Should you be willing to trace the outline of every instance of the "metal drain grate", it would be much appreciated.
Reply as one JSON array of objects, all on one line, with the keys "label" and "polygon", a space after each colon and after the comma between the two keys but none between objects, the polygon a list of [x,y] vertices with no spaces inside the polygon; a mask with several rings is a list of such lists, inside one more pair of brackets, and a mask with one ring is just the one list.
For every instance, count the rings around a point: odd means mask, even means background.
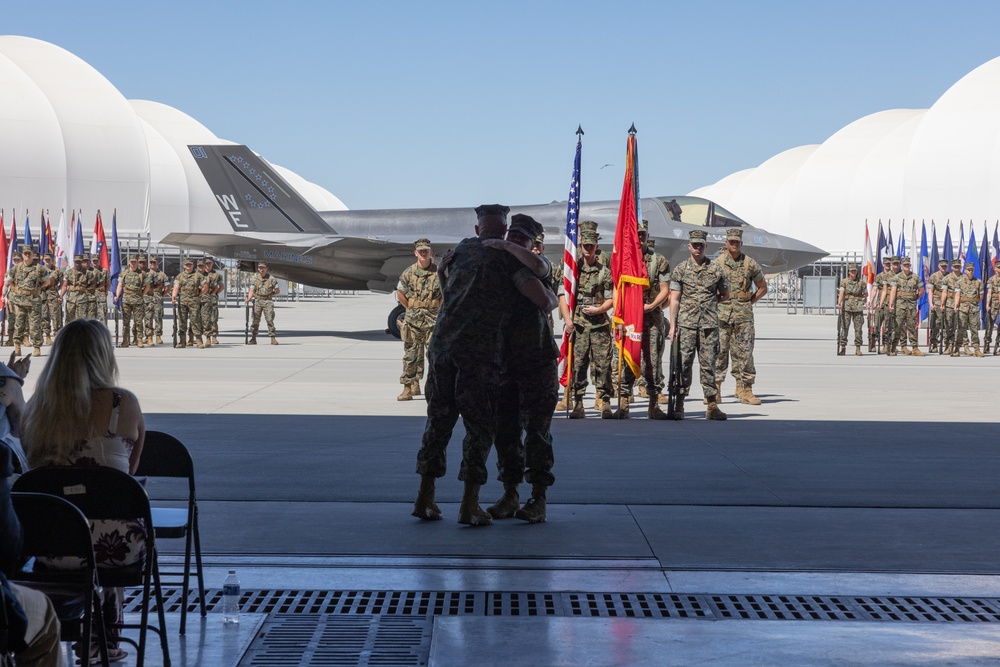
[{"label": "metal drain grate", "polygon": [[[463,615],[520,616],[683,618],[717,620],[739,619],[910,622],[1000,622],[1000,599],[886,596],[711,595],[705,594],[413,591],[343,591],[254,590],[242,592],[241,608],[244,612],[306,616],[322,615],[426,618]],[[164,588],[165,610],[169,613],[179,612],[182,604],[179,588]],[[209,612],[222,611],[221,589],[206,590],[206,603]],[[126,592],[125,612],[139,612],[139,590],[131,589]],[[198,603],[195,595],[188,598],[188,612],[198,613]]]},{"label": "metal drain grate", "polygon": [[321,667],[344,666],[372,667],[377,666],[427,666],[430,646],[431,618],[384,615],[299,614],[272,614],[264,623],[259,633],[240,663],[241,667]]}]

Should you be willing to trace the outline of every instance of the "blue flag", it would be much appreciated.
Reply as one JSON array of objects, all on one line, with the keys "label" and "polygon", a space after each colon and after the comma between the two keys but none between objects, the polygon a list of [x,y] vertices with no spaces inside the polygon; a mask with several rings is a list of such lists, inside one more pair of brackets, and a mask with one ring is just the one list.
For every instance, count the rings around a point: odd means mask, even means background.
[{"label": "blue flag", "polygon": [[23,244],[28,245],[33,245],[33,242],[31,234],[29,216],[26,210],[26,216],[25,220]]},{"label": "blue flag", "polygon": [[928,273],[930,268],[930,264],[927,241],[926,228],[922,225],[919,265],[919,277],[924,290],[917,303],[918,309],[918,322],[927,319],[929,312],[929,300],[926,290]]},{"label": "blue flag", "polygon": [[891,220],[889,220],[887,224],[887,255],[891,255],[895,248],[893,241],[892,233],[891,228]]},{"label": "blue flag", "polygon": [[943,248],[943,258],[948,264],[948,270],[951,271],[951,264],[954,259],[954,250],[950,230],[950,225],[946,223],[946,229]]},{"label": "blue flag", "polygon": [[[983,283],[984,297],[987,289],[986,284],[992,276],[994,272],[991,260],[986,226],[984,221],[984,233],[979,255],[980,271]],[[980,303],[981,326],[985,329],[987,314],[987,303],[985,297]]]},{"label": "blue flag", "polygon": [[110,289],[115,306],[120,310],[122,305],[121,298],[115,298],[117,291],[121,269],[121,259],[116,224],[116,210],[113,214],[112,231],[112,241],[110,263]]},{"label": "blue flag", "polygon": [[929,267],[932,272],[938,270],[939,260],[938,245],[936,235],[936,230],[934,222],[932,220],[932,232]]},{"label": "blue flag", "polygon": [[18,240],[16,232],[16,222],[12,218],[11,237],[9,244],[8,269],[13,265],[13,258],[20,253]]},{"label": "blue flag", "polygon": [[992,242],[993,252],[993,259],[1000,258],[1000,237],[998,237],[998,227],[1000,227],[1000,221],[995,226],[995,228]]},{"label": "blue flag", "polygon": [[[965,262],[972,262],[974,265],[974,277],[978,279],[982,279],[981,268],[978,258],[978,250],[976,243],[974,229],[970,226],[970,232],[969,243],[965,255]],[[965,268],[963,263],[963,272]]]},{"label": "blue flag", "polygon": [[883,230],[882,225],[880,220],[879,224],[879,228],[877,240],[876,263],[876,275],[884,270],[882,260],[883,256],[889,256],[885,251],[886,247],[886,239]]},{"label": "blue flag", "polygon": [[77,219],[75,234],[74,249],[73,251],[74,255],[74,261],[76,255],[85,255],[85,249],[82,232],[82,209],[80,215]]},{"label": "blue flag", "polygon": [[901,230],[899,239],[897,247],[896,256],[901,257],[906,256],[907,251],[906,251],[905,228]]}]

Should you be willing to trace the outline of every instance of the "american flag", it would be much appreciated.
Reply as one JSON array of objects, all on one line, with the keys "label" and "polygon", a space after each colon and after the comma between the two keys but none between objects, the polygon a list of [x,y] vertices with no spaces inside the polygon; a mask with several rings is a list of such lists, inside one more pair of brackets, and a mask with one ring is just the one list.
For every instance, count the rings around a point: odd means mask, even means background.
[{"label": "american flag", "polygon": [[[563,282],[565,298],[569,312],[573,313],[575,302],[575,294],[578,276],[577,253],[580,198],[581,138],[578,138],[575,155],[571,184],[568,198],[563,267]],[[559,375],[561,384],[565,386],[567,381],[569,342],[568,335],[565,330],[560,348]]]}]

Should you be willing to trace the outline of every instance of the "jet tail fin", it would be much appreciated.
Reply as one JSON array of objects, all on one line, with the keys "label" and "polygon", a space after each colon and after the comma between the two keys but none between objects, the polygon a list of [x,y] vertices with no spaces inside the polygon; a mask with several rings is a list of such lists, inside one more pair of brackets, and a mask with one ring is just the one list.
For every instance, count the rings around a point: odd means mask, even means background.
[{"label": "jet tail fin", "polygon": [[326,234],[334,232],[311,205],[289,184],[277,172],[270,164],[243,145],[190,145],[189,149],[232,228],[237,232],[297,232]]}]

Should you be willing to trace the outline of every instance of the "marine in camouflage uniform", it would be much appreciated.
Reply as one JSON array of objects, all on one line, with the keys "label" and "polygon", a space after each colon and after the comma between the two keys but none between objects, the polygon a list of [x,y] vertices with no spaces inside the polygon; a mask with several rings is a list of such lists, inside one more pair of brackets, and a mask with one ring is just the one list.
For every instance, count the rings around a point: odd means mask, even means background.
[{"label": "marine in camouflage uniform", "polygon": [[149,291],[145,297],[146,331],[146,343],[152,346],[154,334],[156,344],[162,344],[163,322],[163,299],[169,288],[168,278],[164,272],[159,269],[157,257],[150,257],[150,268],[148,273]]},{"label": "marine in camouflage uniform", "polygon": [[844,356],[849,331],[852,324],[854,328],[854,343],[856,348],[855,355],[862,356],[861,347],[863,343],[862,335],[863,317],[867,295],[867,287],[864,281],[858,277],[858,265],[850,265],[848,272],[848,277],[841,282],[838,292],[838,299],[837,308],[843,312],[840,320],[842,324],[838,331],[838,356]]},{"label": "marine in camouflage uniform", "polygon": [[89,279],[88,274],[84,268],[84,255],[74,255],[74,266],[66,270],[64,277],[63,293],[66,303],[66,322],[87,318],[86,289]]},{"label": "marine in camouflage uniform", "polygon": [[25,335],[29,335],[33,348],[33,356],[40,356],[40,348],[43,342],[41,307],[43,297],[42,290],[54,281],[47,268],[37,262],[37,256],[32,245],[23,245],[21,249],[22,261],[21,265],[14,267],[8,272],[6,282],[10,284],[9,301],[13,308],[14,324],[13,338],[15,355],[20,355],[20,348]]},{"label": "marine in camouflage uniform", "polygon": [[[517,294],[514,298],[509,322],[504,328],[505,366],[501,375],[496,438],[498,478],[503,484],[504,492],[501,498],[486,511],[495,519],[514,517],[534,523],[545,521],[546,490],[556,481],[551,471],[554,463],[551,428],[553,409],[558,399],[557,380],[557,365],[559,354],[545,312],[524,295]],[[507,240],[522,250],[528,250],[532,239],[541,234],[541,225],[529,216],[518,214],[512,218]],[[532,495],[522,509],[519,503],[518,486],[524,478],[532,485]],[[545,258],[541,257],[549,269],[549,274],[540,280],[551,291],[551,267]]]},{"label": "marine in camouflage uniform", "polygon": [[123,332],[120,347],[128,349],[130,336],[135,343],[137,347],[143,348],[144,332],[144,297],[148,290],[148,283],[146,277],[138,268],[138,259],[135,255],[128,257],[128,267],[119,276],[119,281],[114,300],[121,305],[123,324]]},{"label": "marine in camouflage uniform", "polygon": [[213,343],[218,345],[218,318],[219,314],[218,301],[218,295],[224,288],[224,281],[222,275],[214,270],[214,261],[210,258],[205,258],[202,290],[200,300],[200,319],[205,339],[204,347],[210,347]]},{"label": "marine in camouflage uniform", "polygon": [[707,402],[706,420],[726,420],[726,415],[717,407],[718,391],[715,373],[719,342],[719,326],[718,303],[730,297],[723,267],[704,256],[707,234],[702,229],[689,232],[689,246],[690,258],[683,261],[671,273],[671,297],[670,338],[678,334],[681,363],[681,380],[680,397],[673,419],[684,419],[684,400],[691,386],[695,351],[698,353],[701,385]]},{"label": "marine in camouflage uniform", "polygon": [[611,369],[612,347],[611,323],[606,313],[613,307],[613,284],[610,268],[604,265],[597,255],[599,236],[596,222],[583,220],[579,225],[582,260],[579,265],[576,295],[573,313],[573,357],[572,384],[573,408],[570,418],[584,418],[583,398],[588,384],[587,376],[588,368],[593,368],[596,394],[601,403],[601,418],[613,418],[610,406],[611,390]]},{"label": "marine in camouflage uniform", "polygon": [[[996,319],[1000,313],[1000,274],[994,273],[986,283],[987,291],[987,307],[986,328],[984,338],[984,352],[988,354],[991,346],[994,331],[996,327]],[[1000,331],[998,331],[996,344],[993,350],[994,356],[1000,355]]]},{"label": "marine in camouflage uniform", "polygon": [[[658,406],[658,397],[663,389],[662,367],[658,367],[658,360],[662,360],[665,332],[662,304],[669,298],[670,265],[666,258],[652,250],[648,244],[648,221],[643,219],[638,227],[638,237],[649,279],[649,284],[643,293],[644,313],[643,320],[641,366],[640,372],[645,376],[645,393],[649,401],[646,415],[651,419],[665,420],[667,416]],[[618,408],[614,414],[615,418],[623,419],[628,417],[633,385],[636,379],[631,367],[626,364],[622,368],[621,388],[618,400]]]},{"label": "marine in camouflage uniform", "polygon": [[62,299],[61,295],[63,290],[64,276],[64,270],[54,266],[54,256],[50,253],[46,253],[43,258],[45,266],[53,278],[53,282],[43,290],[43,324],[44,344],[51,345],[52,338],[61,328],[63,324]]},{"label": "marine in camouflage uniform", "polygon": [[106,269],[100,266],[100,254],[93,254],[92,259],[90,296],[91,302],[90,308],[92,315],[92,319],[96,319],[106,324],[107,320],[107,297],[110,287],[110,272]]},{"label": "marine in camouflage uniform", "polygon": [[958,322],[958,316],[953,304],[958,294],[958,282],[962,277],[962,261],[956,258],[951,264],[952,272],[941,281],[946,289],[946,303],[944,307],[943,329],[943,338],[944,352],[949,354],[955,351],[958,344],[956,333]]},{"label": "marine in camouflage uniform", "polygon": [[716,381],[721,402],[721,386],[725,380],[730,357],[732,361],[732,371],[736,384],[735,397],[743,404],[760,405],[762,401],[751,391],[757,375],[753,355],[755,340],[755,326],[752,306],[767,293],[767,286],[760,264],[742,252],[742,228],[727,228],[727,246],[716,260],[725,273],[729,289],[729,298],[719,304],[720,340],[719,356],[716,363]]},{"label": "marine in camouflage uniform", "polygon": [[271,345],[278,345],[274,323],[273,297],[279,294],[279,286],[277,280],[267,272],[267,263],[259,262],[257,267],[258,271],[247,297],[247,303],[254,299],[250,344],[256,344],[256,339],[259,328],[262,313],[266,319]]},{"label": "marine in camouflage uniform", "polygon": [[402,373],[399,380],[403,387],[402,393],[396,399],[400,401],[411,400],[413,396],[420,395],[420,383],[424,375],[424,357],[431,338],[442,300],[441,288],[429,238],[420,238],[415,243],[414,255],[418,260],[402,272],[396,288],[398,301],[406,309],[400,332],[404,347]]},{"label": "marine in camouflage uniform", "polygon": [[943,282],[949,272],[947,260],[940,260],[938,270],[927,278],[929,308],[932,315],[930,325],[930,340],[929,353],[938,353],[942,344],[942,334],[944,330],[944,312],[947,299],[947,289]]},{"label": "marine in camouflage uniform", "polygon": [[[183,263],[183,271],[175,278],[171,302],[177,306],[176,311],[178,337],[177,348],[183,348],[187,346],[203,347],[201,340],[201,326],[196,314],[200,304],[199,300],[201,291],[203,276],[194,270],[194,259],[186,258]],[[186,337],[190,320],[194,339],[188,342]]]},{"label": "marine in camouflage uniform", "polygon": [[[891,290],[889,300],[889,309],[894,315],[896,322],[890,355],[895,356],[899,350],[905,355],[925,356],[918,346],[918,332],[917,301],[923,293],[924,289],[920,278],[911,271],[910,257],[901,257],[902,270],[895,278],[891,284]],[[912,343],[912,352],[907,346],[908,342]]]},{"label": "marine in camouflage uniform", "polygon": [[435,480],[446,473],[446,449],[458,417],[464,418],[465,434],[459,479],[465,483],[458,521],[470,525],[489,525],[493,520],[478,504],[479,489],[487,480],[486,460],[496,435],[498,390],[503,357],[503,333],[518,291],[535,286],[544,291],[534,272],[524,267],[511,253],[488,247],[484,240],[501,238],[506,229],[507,206],[487,205],[476,208],[478,237],[463,239],[442,263],[441,283],[443,302],[428,353],[428,377],[426,385],[427,419],[415,470],[422,478],[412,514],[423,520],[440,520],[442,513],[434,501]]},{"label": "marine in camouflage uniform", "polygon": [[979,305],[983,297],[983,286],[982,281],[974,277],[975,264],[971,262],[966,262],[964,275],[955,282],[956,289],[953,299],[953,308],[958,318],[957,335],[951,356],[958,357],[960,345],[965,347],[966,354],[968,354],[968,345],[971,340],[975,357],[984,357],[980,348],[978,336],[978,331],[980,324],[980,314]]},{"label": "marine in camouflage uniform", "polygon": [[892,271],[890,257],[885,257],[883,266],[883,270],[875,275],[870,293],[869,312],[872,319],[872,327],[869,336],[869,352],[875,352],[877,345],[881,347],[882,337],[882,331],[884,324],[884,312],[881,302],[883,291],[883,286],[887,279],[891,277]]},{"label": "marine in camouflage uniform", "polygon": [[889,310],[889,298],[891,291],[891,287],[900,270],[900,257],[892,256],[885,259],[887,269],[881,274],[882,278],[877,284],[879,288],[878,299],[878,307],[880,315],[881,327],[879,334],[882,347],[881,353],[888,356],[891,351],[895,328],[895,320],[894,313]]}]

